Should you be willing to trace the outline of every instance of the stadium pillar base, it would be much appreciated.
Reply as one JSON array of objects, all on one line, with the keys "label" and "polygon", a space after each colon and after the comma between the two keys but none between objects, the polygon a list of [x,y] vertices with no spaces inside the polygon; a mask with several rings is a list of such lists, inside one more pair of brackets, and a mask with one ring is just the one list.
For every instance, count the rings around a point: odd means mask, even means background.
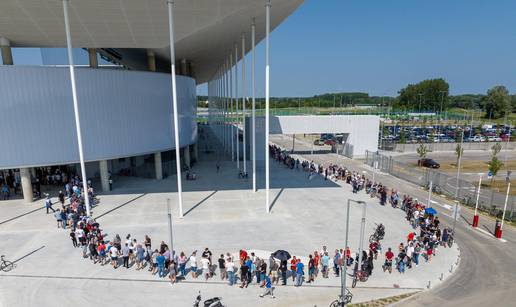
[{"label": "stadium pillar base", "polygon": [[33,202],[33,191],[32,186],[30,169],[26,168],[21,168],[20,171],[21,183],[22,191],[25,203],[26,202]]},{"label": "stadium pillar base", "polygon": [[480,215],[474,215],[473,220],[472,226],[476,228],[477,226],[478,228],[479,216]]},{"label": "stadium pillar base", "polygon": [[154,154],[154,162],[156,178],[157,180],[161,180],[163,179],[162,162],[161,152],[157,152],[155,153]]},{"label": "stadium pillar base", "polygon": [[102,160],[100,161],[99,162],[99,169],[101,181],[102,190],[105,192],[106,192],[110,191],[109,180],[108,161],[106,160]]},{"label": "stadium pillar base", "polygon": [[191,165],[190,154],[190,146],[188,145],[183,148],[183,156],[184,162],[188,169]]}]

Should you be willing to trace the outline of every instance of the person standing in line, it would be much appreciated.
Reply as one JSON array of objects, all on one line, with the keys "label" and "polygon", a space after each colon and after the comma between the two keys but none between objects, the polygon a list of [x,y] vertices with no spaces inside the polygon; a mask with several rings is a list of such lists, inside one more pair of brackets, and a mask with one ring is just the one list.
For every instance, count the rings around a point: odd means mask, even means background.
[{"label": "person standing in line", "polygon": [[302,285],[304,273],[304,265],[301,261],[300,259],[299,259],[296,265],[296,282],[295,286],[299,287],[300,286]]},{"label": "person standing in line", "polygon": [[279,280],[278,272],[279,266],[277,262],[273,259],[272,259],[270,267],[270,273],[271,281],[272,283],[277,285]]},{"label": "person standing in line", "polygon": [[177,283],[176,282],[177,270],[177,266],[176,261],[172,260],[171,261],[169,265],[169,276],[171,284]]},{"label": "person standing in line", "polygon": [[127,269],[129,268],[129,259],[130,249],[127,242],[122,248],[123,266],[124,267]]},{"label": "person standing in line", "polygon": [[339,278],[339,264],[341,255],[340,254],[338,249],[335,249],[335,254],[333,260],[334,268],[334,272],[337,278],[338,276]]},{"label": "person standing in line", "polygon": [[165,271],[165,263],[166,259],[164,255],[160,253],[159,252],[156,258],[156,259],[158,267],[158,276],[161,278],[166,276]]},{"label": "person standing in line", "polygon": [[76,235],[72,228],[69,235],[72,241],[73,246],[75,249],[78,245]]},{"label": "person standing in line", "polygon": [[248,277],[249,267],[247,266],[247,262],[244,262],[240,269],[241,277],[240,275],[241,283],[240,288],[243,288],[248,286]]},{"label": "person standing in line", "polygon": [[118,267],[118,254],[119,252],[117,247],[115,246],[117,245],[113,245],[110,250],[111,262],[112,265],[114,269],[117,269]]},{"label": "person standing in line", "polygon": [[234,276],[235,265],[230,256],[226,261],[226,269],[228,276],[228,283],[231,287],[232,286],[235,284],[235,274]]},{"label": "person standing in line", "polygon": [[247,278],[247,283],[246,288],[252,281],[252,276],[253,276],[251,271],[252,271],[253,266],[253,262],[249,256],[248,255],[246,262],[245,260],[245,264],[247,267],[248,268],[247,273],[246,280]]},{"label": "person standing in line", "polygon": [[265,278],[267,274],[267,265],[266,261],[262,259],[259,269],[260,273],[260,279],[262,283],[260,286],[260,287],[264,287],[265,285]]},{"label": "person standing in line", "polygon": [[314,282],[315,280],[314,275],[315,277],[315,263],[312,255],[310,253],[309,257],[308,268],[308,272],[309,278],[307,282],[308,283]]},{"label": "person standing in line", "polygon": [[323,278],[328,278],[329,258],[330,260],[328,253],[329,252],[325,252],[322,257],[321,260],[322,268],[322,272]]},{"label": "person standing in line", "polygon": [[157,249],[155,249],[151,256],[152,264],[152,269],[151,274],[155,275],[157,273],[158,267],[157,256],[158,258],[159,253]]},{"label": "person standing in line", "polygon": [[186,264],[188,260],[188,259],[185,254],[182,250],[178,259],[179,269],[179,271],[181,275],[181,277],[185,278],[186,276]]},{"label": "person standing in line", "polygon": [[314,280],[318,275],[319,267],[320,257],[319,253],[316,251],[314,251],[313,261],[314,263]]},{"label": "person standing in line", "polygon": [[222,280],[227,279],[227,274],[226,270],[225,263],[224,255],[222,254],[221,253],[219,260],[218,258],[218,263],[220,274],[221,281]]},{"label": "person standing in line", "polygon": [[208,257],[204,256],[203,256],[200,261],[201,261],[202,274],[204,275],[206,282],[210,277],[210,267],[211,263]]},{"label": "person standing in line", "polygon": [[194,279],[197,278],[197,268],[196,255],[196,251],[194,251],[189,258],[190,267],[191,273],[192,271],[192,276]]},{"label": "person standing in line", "polygon": [[296,257],[297,256],[293,256],[292,260],[290,262],[290,266],[292,277],[292,282],[295,282],[296,274],[296,266],[298,261]]},{"label": "person standing in line", "polygon": [[280,264],[280,268],[279,268],[281,272],[282,281],[282,285],[287,285],[287,279],[288,263],[286,259],[282,260]]}]

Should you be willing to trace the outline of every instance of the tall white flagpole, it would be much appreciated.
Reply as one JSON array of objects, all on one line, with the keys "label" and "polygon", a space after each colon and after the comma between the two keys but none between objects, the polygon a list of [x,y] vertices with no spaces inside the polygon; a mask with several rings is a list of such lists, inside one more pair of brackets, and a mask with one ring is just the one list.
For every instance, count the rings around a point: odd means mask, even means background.
[{"label": "tall white flagpole", "polygon": [[72,92],[73,107],[74,111],[75,120],[80,162],[83,187],[83,192],[85,203],[87,216],[91,216],[87,179],[85,165],[83,149],[81,128],[76,86],[74,66],[71,42],[71,37],[68,10],[69,12],[69,0],[63,0],[63,6],[65,26],[67,49],[67,54],[68,58]]},{"label": "tall white flagpole", "polygon": [[265,108],[265,162],[266,189],[266,212],[270,213],[269,191],[270,189],[270,174],[269,165],[270,161],[269,144],[269,102],[270,96],[269,87],[270,75],[269,60],[270,44],[269,40],[270,24],[270,15],[271,1],[267,0],[266,7],[266,40],[265,38],[266,46],[266,56],[265,63],[266,67],[265,72],[265,101],[266,99]]},{"label": "tall white flagpole", "polygon": [[171,73],[172,92],[173,104],[174,130],[175,145],[176,161],[177,183],[178,193],[179,215],[180,218],[183,218],[182,188],[181,167],[180,153],[179,130],[178,115],[176,78],[175,65],[175,55],[173,19],[173,8],[174,2],[171,0],[167,0],[169,23],[169,33],[170,51]]},{"label": "tall white flagpole", "polygon": [[256,144],[255,135],[256,131],[255,112],[255,21],[253,17],[251,29],[251,37],[252,59],[251,67],[252,89],[252,161],[253,175],[252,173],[253,179],[253,191],[255,192],[257,191],[256,182]]},{"label": "tall white flagpole", "polygon": [[245,74],[245,35],[243,32],[241,37],[242,41],[242,116],[243,138],[243,171],[245,175],[247,172],[247,164],[246,129],[246,88],[245,81],[246,83]]},{"label": "tall white flagpole", "polygon": [[236,108],[235,117],[237,120],[235,121],[236,139],[236,151],[237,167],[240,171],[240,167],[239,140],[239,130],[238,125],[239,121],[238,120],[239,116],[238,111],[238,104],[239,100],[238,89],[238,44],[235,44],[235,94]]}]

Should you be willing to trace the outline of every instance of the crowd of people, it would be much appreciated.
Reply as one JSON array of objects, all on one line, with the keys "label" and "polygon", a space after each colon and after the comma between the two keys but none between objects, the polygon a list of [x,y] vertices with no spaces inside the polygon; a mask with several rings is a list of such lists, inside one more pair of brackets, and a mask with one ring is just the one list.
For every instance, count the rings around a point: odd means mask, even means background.
[{"label": "crowd of people", "polygon": [[[209,280],[216,276],[230,285],[239,285],[242,289],[254,284],[265,289],[261,296],[269,295],[274,298],[273,290],[275,285],[287,285],[290,279],[294,286],[301,286],[304,282],[313,283],[320,278],[326,279],[333,275],[339,277],[344,267],[353,267],[352,273],[358,271],[359,253],[353,255],[349,247],[336,249],[332,252],[324,245],[320,251],[315,251],[307,256],[304,261],[299,257],[294,256],[286,259],[278,259],[272,256],[261,258],[252,251],[241,250],[234,254],[227,252],[216,257],[207,246],[199,256],[197,249],[190,253],[173,251],[163,240],[156,246],[147,234],[140,240],[127,233],[124,240],[117,234],[109,240],[97,220],[86,215],[84,203],[84,193],[79,176],[73,176],[65,185],[64,192],[60,192],[58,197],[61,208],[56,210],[52,209],[52,203],[47,196],[47,213],[52,210],[60,228],[69,229],[69,235],[73,246],[82,250],[82,257],[102,266],[109,265],[116,269],[122,267],[128,269],[133,267],[137,270],[147,272],[161,278],[168,278],[172,284],[187,278]],[[378,197],[380,205],[385,205],[388,199],[392,207],[399,208],[405,212],[406,219],[411,223],[413,229],[398,247],[396,255],[391,247],[386,250],[383,271],[391,273],[393,265],[401,274],[408,268],[418,267],[421,257],[430,262],[439,245],[445,247],[451,234],[449,229],[441,227],[438,217],[425,211],[425,205],[405,194],[401,201],[397,190],[389,189],[380,183],[373,182],[362,174],[334,164],[326,166],[318,165],[311,161],[294,158],[277,146],[270,146],[270,152],[272,157],[289,168],[308,172],[310,180],[317,174],[328,180],[343,180],[353,187],[353,192],[357,193],[363,190],[372,197]],[[373,272],[374,262],[382,252],[380,240],[370,240],[368,250],[363,250],[360,271],[370,276]],[[86,194],[94,204],[94,192],[90,185]]]},{"label": "crowd of people", "polygon": [[[450,228],[441,226],[435,210],[428,210],[425,205],[408,195],[401,197],[399,191],[395,189],[390,189],[381,183],[366,178],[365,173],[351,170],[346,167],[334,164],[324,165],[291,156],[289,152],[276,145],[269,145],[270,154],[278,163],[282,163],[288,168],[308,172],[308,178],[312,179],[315,174],[322,176],[324,180],[343,181],[347,184],[351,185],[353,194],[363,190],[373,198],[378,198],[380,205],[385,206],[388,201],[393,208],[398,208],[404,211],[406,218],[414,229],[407,236],[406,242],[401,242],[397,250],[397,255],[394,254],[393,250],[390,246],[385,253],[385,261],[382,266],[383,270],[391,273],[393,264],[400,273],[404,273],[407,268],[418,267],[421,255],[426,261],[431,261],[439,246],[445,247],[450,246],[453,239],[453,234]],[[374,267],[373,261],[382,248],[380,242],[374,241],[369,244],[369,252],[363,251],[361,270],[371,276]],[[353,259],[348,259],[346,263],[350,265]]]}]

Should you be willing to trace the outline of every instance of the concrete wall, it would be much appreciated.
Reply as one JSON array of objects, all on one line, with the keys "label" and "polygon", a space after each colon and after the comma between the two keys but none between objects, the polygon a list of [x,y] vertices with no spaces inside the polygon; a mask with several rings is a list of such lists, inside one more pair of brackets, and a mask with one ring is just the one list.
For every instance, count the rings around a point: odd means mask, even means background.
[{"label": "concrete wall", "polygon": [[[352,145],[353,151],[353,157],[361,157],[365,156],[367,150],[372,151],[376,151],[378,146],[379,124],[379,117],[370,115],[321,115],[317,116],[270,116],[270,134],[302,134],[339,133],[348,134],[347,143]],[[264,139],[265,117],[256,117],[256,138],[257,148],[263,148],[264,144]],[[247,139],[251,143],[250,130],[251,118],[246,119],[247,129]],[[263,154],[261,150],[257,150],[257,159],[263,159]]]},{"label": "concrete wall", "polygon": [[[85,161],[93,161],[140,155],[173,149],[174,141],[170,75],[162,73],[120,70],[77,68],[76,73],[78,99],[81,121]],[[0,131],[2,143],[2,153],[0,157],[0,168],[12,168],[75,163],[79,161],[69,70],[63,67],[0,66]],[[177,79],[180,137],[181,147],[194,143],[197,137],[196,112],[196,88],[195,79],[178,75]]]},{"label": "concrete wall", "polygon": [[[463,145],[464,150],[482,150],[489,151],[496,142],[464,142]],[[426,146],[432,151],[455,151],[457,143],[427,143]],[[396,144],[393,151],[400,152],[416,152],[418,147],[421,146],[418,144]],[[516,150],[516,142],[501,142],[502,149]]]}]

